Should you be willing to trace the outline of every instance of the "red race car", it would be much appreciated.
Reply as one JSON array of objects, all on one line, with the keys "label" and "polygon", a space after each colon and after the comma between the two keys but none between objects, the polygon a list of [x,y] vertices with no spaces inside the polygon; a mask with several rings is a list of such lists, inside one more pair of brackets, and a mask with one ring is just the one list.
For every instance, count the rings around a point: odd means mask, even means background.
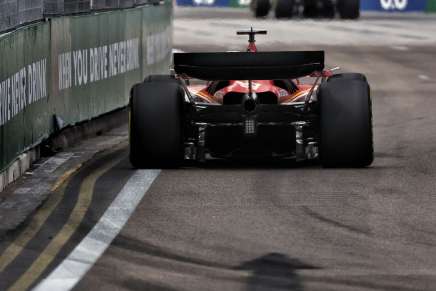
[{"label": "red race car", "polygon": [[[372,116],[370,90],[366,77],[359,73],[333,74],[334,70],[324,69],[324,51],[257,52],[255,36],[267,32],[251,30],[237,33],[250,36],[247,52],[203,53],[174,53],[174,73],[170,75],[151,75],[143,82],[134,86],[131,91],[130,108],[130,160],[133,166],[139,168],[164,167],[174,167],[182,165],[185,160],[205,161],[209,158],[245,159],[268,158],[292,159],[298,161],[319,159],[322,165],[330,167],[365,167],[373,162]],[[204,85],[193,80],[204,80]]]}]

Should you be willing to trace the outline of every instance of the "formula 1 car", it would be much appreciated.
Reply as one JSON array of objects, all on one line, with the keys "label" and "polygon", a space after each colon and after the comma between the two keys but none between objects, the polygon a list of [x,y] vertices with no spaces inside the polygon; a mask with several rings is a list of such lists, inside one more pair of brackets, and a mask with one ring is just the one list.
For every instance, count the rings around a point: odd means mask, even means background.
[{"label": "formula 1 car", "polygon": [[357,19],[360,15],[360,0],[252,0],[250,7],[256,17],[266,17],[272,8],[275,12],[276,18],[290,18],[301,13],[302,12],[303,16],[311,18],[317,17],[334,18],[337,12],[342,19]]},{"label": "formula 1 car", "polygon": [[[319,160],[325,167],[366,167],[373,162],[373,144],[370,88],[364,75],[355,73],[333,74],[334,69],[326,69],[324,65],[324,51],[256,52],[255,35],[267,33],[251,29],[237,34],[250,36],[247,52],[201,53],[174,53],[174,72],[170,75],[153,75],[132,87],[130,102],[130,161],[135,168],[177,167],[187,160],[202,162],[211,158],[238,159],[266,159]],[[206,84],[193,83],[194,79],[206,80]],[[308,84],[302,82],[302,77],[314,81]]]}]

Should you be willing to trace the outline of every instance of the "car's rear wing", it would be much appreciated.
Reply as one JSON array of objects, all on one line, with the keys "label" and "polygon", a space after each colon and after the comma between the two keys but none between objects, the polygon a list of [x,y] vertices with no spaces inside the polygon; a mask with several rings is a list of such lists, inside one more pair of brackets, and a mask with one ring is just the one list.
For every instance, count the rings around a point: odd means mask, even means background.
[{"label": "car's rear wing", "polygon": [[290,52],[256,52],[258,53],[244,52],[208,53],[174,53],[174,69],[177,74],[193,78],[205,80],[259,80],[282,79],[290,79],[303,77],[324,69],[324,51],[294,51]]}]

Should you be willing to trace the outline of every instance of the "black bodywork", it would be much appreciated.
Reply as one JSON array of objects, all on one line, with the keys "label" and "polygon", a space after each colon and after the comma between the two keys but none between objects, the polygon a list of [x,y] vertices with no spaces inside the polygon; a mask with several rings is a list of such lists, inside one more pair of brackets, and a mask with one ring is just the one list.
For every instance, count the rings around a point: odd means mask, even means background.
[{"label": "black bodywork", "polygon": [[174,54],[174,69],[178,75],[205,80],[262,80],[285,79],[293,79],[309,75],[316,71],[322,71],[324,68],[324,51],[295,51],[293,52],[264,52],[248,53],[244,52],[218,53],[178,53]]},{"label": "black bodywork", "polygon": [[317,146],[319,139],[319,114],[315,100],[310,98],[304,102],[286,104],[262,104],[259,99],[254,100],[249,94],[238,104],[227,105],[195,102],[195,97],[191,96],[185,82],[188,77],[212,81],[221,80],[259,80],[292,79],[307,76],[314,72],[321,72],[324,68],[324,51],[308,51],[304,52],[228,53],[174,54],[174,69],[180,79],[186,95],[184,131],[186,150],[185,159],[204,160],[208,153],[211,157],[224,158],[291,158],[301,160],[317,158]]}]

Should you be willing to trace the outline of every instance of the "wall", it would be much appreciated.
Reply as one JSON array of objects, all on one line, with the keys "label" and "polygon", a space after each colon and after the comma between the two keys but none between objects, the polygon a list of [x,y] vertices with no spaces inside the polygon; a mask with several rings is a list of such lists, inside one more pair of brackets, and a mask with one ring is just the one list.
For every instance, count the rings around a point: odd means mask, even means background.
[{"label": "wall", "polygon": [[140,7],[94,14],[61,17],[21,28],[13,32],[0,37],[0,173],[25,150],[39,143],[57,130],[70,125],[90,119],[127,105],[129,92],[132,85],[152,73],[164,73],[169,71],[172,43],[172,6],[170,0],[165,5]]}]

